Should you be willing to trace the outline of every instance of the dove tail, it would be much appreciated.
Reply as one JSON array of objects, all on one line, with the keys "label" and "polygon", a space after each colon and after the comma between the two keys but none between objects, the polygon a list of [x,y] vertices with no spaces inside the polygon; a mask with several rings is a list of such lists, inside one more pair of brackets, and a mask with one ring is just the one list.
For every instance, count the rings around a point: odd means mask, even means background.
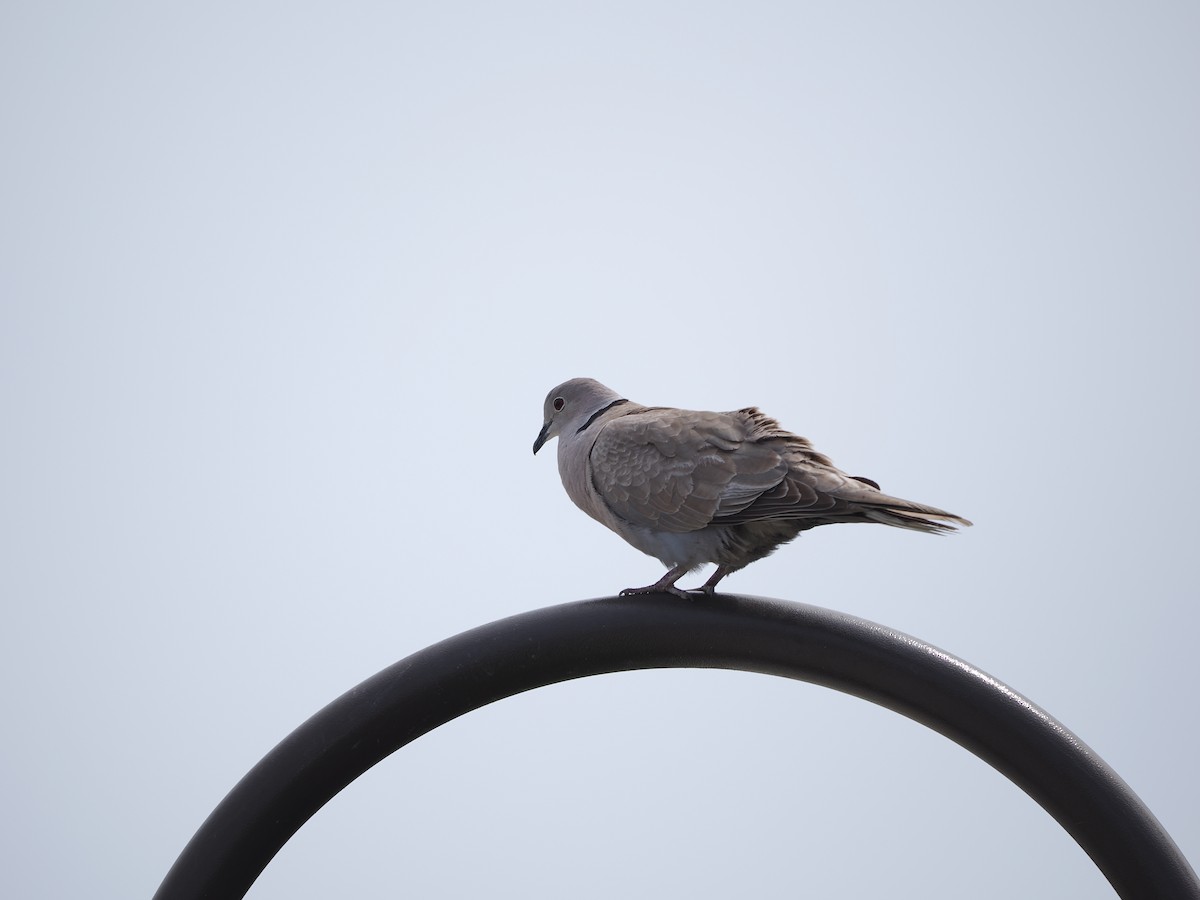
[{"label": "dove tail", "polygon": [[954,533],[959,526],[968,527],[972,525],[969,520],[936,508],[900,500],[894,505],[890,504],[865,508],[861,511],[866,520],[900,528],[933,534]]}]

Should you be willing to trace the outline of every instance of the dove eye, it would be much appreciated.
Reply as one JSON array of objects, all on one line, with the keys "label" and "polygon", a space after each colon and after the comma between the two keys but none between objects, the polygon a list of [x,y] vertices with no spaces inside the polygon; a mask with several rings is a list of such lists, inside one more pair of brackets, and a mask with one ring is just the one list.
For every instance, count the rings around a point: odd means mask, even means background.
[{"label": "dove eye", "polygon": [[566,403],[563,398],[559,397],[554,399],[552,404],[555,411],[561,411]]}]

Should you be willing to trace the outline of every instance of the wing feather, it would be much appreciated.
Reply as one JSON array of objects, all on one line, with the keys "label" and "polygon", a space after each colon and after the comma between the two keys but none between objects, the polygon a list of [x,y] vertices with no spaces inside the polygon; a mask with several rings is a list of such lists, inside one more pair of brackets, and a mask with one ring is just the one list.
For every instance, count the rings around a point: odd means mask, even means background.
[{"label": "wing feather", "polygon": [[925,517],[967,524],[965,520],[939,509],[883,494],[872,480],[849,475],[834,466],[828,458],[814,450],[808,440],[783,430],[777,423],[754,408],[723,413],[647,407],[606,422],[591,449],[589,458],[592,486],[614,514],[631,525],[681,534],[714,525],[729,526],[771,520],[797,521],[801,529],[834,522],[871,521],[924,531],[951,531],[954,527]]},{"label": "wing feather", "polygon": [[787,474],[788,464],[777,448],[751,441],[752,423],[737,413],[718,413],[665,409],[649,409],[611,420],[601,430],[590,452],[590,468],[593,486],[614,513],[632,524],[672,532],[691,532],[709,526],[717,516],[746,509],[765,492],[776,488]]}]

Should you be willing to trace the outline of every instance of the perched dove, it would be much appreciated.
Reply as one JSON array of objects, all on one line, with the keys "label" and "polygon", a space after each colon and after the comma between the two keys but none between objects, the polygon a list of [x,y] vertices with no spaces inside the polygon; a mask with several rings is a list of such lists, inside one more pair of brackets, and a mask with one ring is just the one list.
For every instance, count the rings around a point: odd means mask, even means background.
[{"label": "perched dove", "polygon": [[930,533],[944,533],[972,523],[946,511],[883,494],[874,481],[841,472],[806,439],[783,430],[778,423],[753,407],[730,412],[707,412],[644,406],[630,401],[593,379],[574,378],[553,389],[545,399],[543,427],[532,447],[535,454],[551,438],[558,437],[558,467],[566,492],[578,507],[644,553],[657,558],[670,570],[652,586],[622,590],[622,595],[662,592],[688,596],[674,585],[683,575],[706,563],[716,563],[717,569],[699,591],[711,594],[722,578],[766,556],[807,529],[832,523],[873,522]]}]

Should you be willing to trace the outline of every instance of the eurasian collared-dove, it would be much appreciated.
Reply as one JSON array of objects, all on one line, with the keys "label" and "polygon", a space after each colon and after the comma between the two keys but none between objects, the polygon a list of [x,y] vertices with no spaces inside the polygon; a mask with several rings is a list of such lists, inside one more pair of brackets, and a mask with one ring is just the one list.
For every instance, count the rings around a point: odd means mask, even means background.
[{"label": "eurasian collared-dove", "polygon": [[972,523],[951,513],[884,494],[873,480],[843,473],[805,439],[786,431],[754,407],[728,412],[707,412],[644,406],[630,401],[591,378],[574,378],[553,389],[545,399],[543,427],[532,447],[535,454],[551,438],[558,437],[558,466],[566,492],[578,507],[644,553],[657,558],[670,569],[656,584],[621,591],[622,595],[662,592],[688,596],[674,584],[686,573],[708,562],[718,567],[699,591],[710,594],[722,578],[766,556],[810,527],[841,522],[873,522],[930,533],[944,533]]}]

